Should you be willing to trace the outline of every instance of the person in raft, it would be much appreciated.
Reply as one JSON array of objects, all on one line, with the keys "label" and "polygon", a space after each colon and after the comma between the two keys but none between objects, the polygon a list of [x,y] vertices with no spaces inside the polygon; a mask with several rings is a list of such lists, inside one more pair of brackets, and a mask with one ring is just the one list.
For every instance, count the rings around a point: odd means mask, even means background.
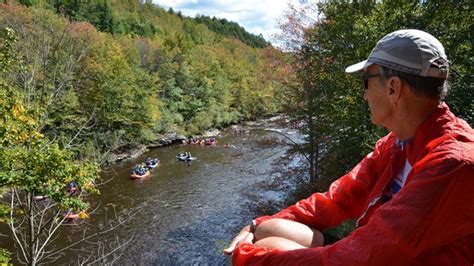
[{"label": "person in raft", "polygon": [[[450,66],[442,44],[433,36],[420,30],[399,30],[386,35],[376,45],[366,60],[346,68],[347,73],[362,72],[365,86],[364,98],[368,103],[373,123],[389,129],[390,133],[377,141],[373,150],[348,173],[332,183],[327,192],[314,194],[271,216],[259,217],[243,228],[224,251],[234,265],[443,265],[474,265],[474,131],[465,121],[455,116],[443,101],[447,91],[447,79]],[[331,244],[327,242],[322,230],[335,226],[349,219],[357,219],[357,228],[346,237]]]}]

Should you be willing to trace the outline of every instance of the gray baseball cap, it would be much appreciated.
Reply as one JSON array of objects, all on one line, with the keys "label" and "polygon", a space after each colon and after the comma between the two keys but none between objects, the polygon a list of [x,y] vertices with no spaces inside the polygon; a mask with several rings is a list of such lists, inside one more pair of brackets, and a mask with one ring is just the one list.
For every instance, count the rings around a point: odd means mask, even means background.
[{"label": "gray baseball cap", "polygon": [[361,71],[374,64],[376,64],[397,70],[402,72],[425,77],[432,77],[446,79],[448,75],[449,66],[449,62],[445,53],[443,45],[433,36],[423,31],[412,29],[400,30],[390,33],[378,41],[376,45],[373,49],[367,60],[357,63],[346,68],[346,73],[351,73]]}]

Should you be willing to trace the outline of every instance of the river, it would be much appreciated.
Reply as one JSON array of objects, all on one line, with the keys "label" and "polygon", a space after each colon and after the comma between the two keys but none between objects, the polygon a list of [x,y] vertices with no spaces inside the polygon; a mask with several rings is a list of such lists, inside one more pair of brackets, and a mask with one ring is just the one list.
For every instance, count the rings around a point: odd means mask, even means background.
[{"label": "river", "polygon": [[[258,213],[258,205],[270,201],[279,201],[287,195],[288,191],[262,185],[272,180],[275,174],[271,174],[275,162],[284,155],[289,146],[281,144],[286,140],[282,135],[260,129],[269,128],[284,132],[295,141],[301,142],[301,134],[270,121],[263,121],[244,126],[250,130],[249,134],[237,134],[230,131],[217,138],[217,146],[183,145],[176,145],[154,149],[135,159],[125,161],[104,169],[102,179],[108,181],[100,187],[101,194],[89,197],[95,207],[88,220],[64,225],[63,234],[57,245],[65,245],[73,239],[107,228],[108,224],[116,222],[118,218],[126,221],[125,225],[103,235],[99,238],[106,246],[103,252],[113,249],[117,243],[129,242],[122,249],[107,258],[109,263],[112,259],[116,265],[224,265],[228,262],[221,251],[242,226],[248,224]],[[148,157],[157,157],[161,162],[160,167],[153,169],[151,176],[143,180],[132,181],[128,178],[134,165],[143,161]],[[90,242],[70,249],[56,263],[76,264],[88,253],[83,251],[87,246],[91,247]],[[176,154],[182,151],[189,151],[197,160],[187,163],[176,160]],[[223,143],[230,143],[236,147],[224,148]],[[102,252],[100,246],[93,246],[93,250]],[[299,164],[294,160],[291,164]]]}]

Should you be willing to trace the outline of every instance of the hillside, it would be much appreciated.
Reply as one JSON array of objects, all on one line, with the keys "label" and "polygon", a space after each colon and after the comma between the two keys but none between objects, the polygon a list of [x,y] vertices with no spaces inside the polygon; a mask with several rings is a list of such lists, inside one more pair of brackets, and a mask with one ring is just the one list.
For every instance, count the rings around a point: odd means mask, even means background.
[{"label": "hillside", "polygon": [[252,47],[259,48],[263,48],[271,44],[265,40],[262,35],[256,35],[249,33],[242,27],[236,22],[228,21],[225,19],[219,19],[215,17],[210,17],[201,15],[194,18],[197,22],[205,24],[207,27],[213,31],[223,35],[224,36],[231,36],[235,37],[240,40],[244,43]]},{"label": "hillside", "polygon": [[110,1],[47,1],[21,0],[19,2],[27,6],[37,6],[41,5],[46,8],[54,10],[59,14],[61,14],[73,21],[85,21],[89,22],[101,31],[107,32],[113,34],[135,34],[141,36],[149,36],[160,35],[174,27],[169,23],[170,21],[177,22],[179,27],[178,20],[185,21],[192,21],[192,24],[203,24],[218,35],[224,37],[233,37],[254,48],[263,48],[270,45],[261,35],[255,35],[248,32],[236,22],[201,15],[195,18],[183,17],[180,11],[176,13],[171,7],[168,11],[150,1],[118,1],[114,0]]},{"label": "hillside", "polygon": [[238,121],[267,115],[279,111],[281,107],[280,91],[284,88],[285,80],[291,77],[290,68],[281,62],[284,54],[270,46],[263,48],[252,47],[233,37],[227,37],[210,29],[202,23],[156,6],[149,1],[110,1],[94,0],[85,2],[76,1],[23,0],[0,5],[0,28],[10,27],[15,31],[18,40],[15,46],[20,67],[10,73],[11,82],[18,85],[23,92],[25,108],[38,108],[38,118],[42,133],[56,139],[62,145],[70,145],[79,158],[94,156],[104,159],[107,153],[155,140],[158,133],[175,132],[186,134],[195,134],[211,127],[222,127]]}]

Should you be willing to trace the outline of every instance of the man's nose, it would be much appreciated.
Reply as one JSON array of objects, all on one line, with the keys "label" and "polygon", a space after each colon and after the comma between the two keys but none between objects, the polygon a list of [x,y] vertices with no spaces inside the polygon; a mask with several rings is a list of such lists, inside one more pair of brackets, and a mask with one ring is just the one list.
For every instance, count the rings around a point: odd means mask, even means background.
[{"label": "man's nose", "polygon": [[367,91],[369,90],[365,89],[364,92],[364,93],[363,97],[365,101],[369,100],[367,98]]}]

